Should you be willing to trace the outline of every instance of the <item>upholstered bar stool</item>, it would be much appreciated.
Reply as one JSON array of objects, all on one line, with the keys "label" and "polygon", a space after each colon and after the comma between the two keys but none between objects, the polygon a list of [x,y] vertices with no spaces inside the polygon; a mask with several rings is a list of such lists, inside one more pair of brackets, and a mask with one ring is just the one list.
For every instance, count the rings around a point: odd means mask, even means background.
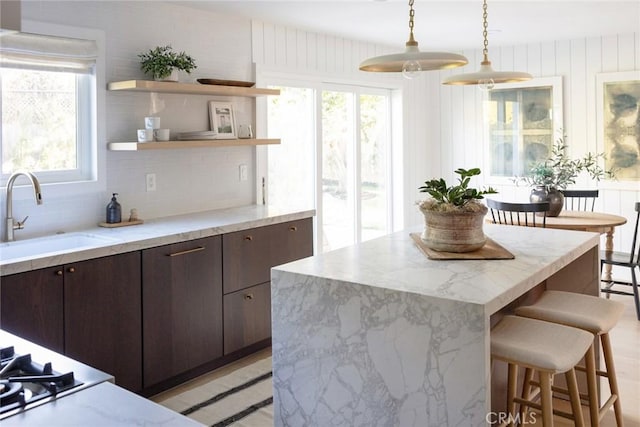
[{"label": "upholstered bar stool", "polygon": [[[592,333],[594,342],[599,335],[605,363],[605,371],[599,371],[595,365],[594,346],[593,341],[585,359],[586,366],[576,368],[586,371],[587,378],[588,398],[591,423],[593,427],[598,426],[606,411],[613,405],[617,426],[622,427],[623,421],[617,381],[610,342],[609,332],[618,322],[624,310],[624,305],[618,302],[598,297],[568,292],[548,290],[544,292],[539,300],[532,305],[518,307],[515,311],[517,315],[578,328]],[[598,376],[604,376],[608,379],[611,395],[603,405],[599,405],[597,382]]]},{"label": "upholstered bar stool", "polygon": [[[517,418],[515,411],[516,404],[541,410],[544,427],[553,427],[552,379],[555,374],[565,373],[572,409],[572,414],[555,411],[559,415],[572,419],[577,427],[584,425],[580,399],[574,367],[578,364],[592,344],[594,335],[582,330],[553,323],[522,317],[507,315],[491,330],[490,336],[492,360],[501,360],[508,364],[507,402],[508,420],[504,425],[512,425]],[[541,405],[526,397],[516,397],[517,380],[519,367],[537,371],[540,381],[540,391]]]}]

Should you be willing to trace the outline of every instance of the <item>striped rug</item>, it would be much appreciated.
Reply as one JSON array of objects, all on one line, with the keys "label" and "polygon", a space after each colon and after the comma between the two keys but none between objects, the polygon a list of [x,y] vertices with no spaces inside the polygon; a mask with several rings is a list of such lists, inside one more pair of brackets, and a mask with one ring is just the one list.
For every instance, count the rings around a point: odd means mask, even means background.
[{"label": "striped rug", "polygon": [[272,392],[272,358],[269,356],[202,385],[193,388],[165,400],[159,400],[158,403],[208,426],[222,427],[226,426],[237,427],[264,427],[273,425]]}]

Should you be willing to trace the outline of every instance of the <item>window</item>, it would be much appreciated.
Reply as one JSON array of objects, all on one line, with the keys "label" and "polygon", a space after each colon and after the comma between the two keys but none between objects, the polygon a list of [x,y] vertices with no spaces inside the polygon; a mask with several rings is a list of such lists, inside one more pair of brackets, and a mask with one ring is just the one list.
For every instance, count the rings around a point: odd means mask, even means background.
[{"label": "window", "polygon": [[269,203],[279,206],[290,205],[316,208],[317,216],[316,237],[320,251],[328,251],[384,235],[391,231],[391,185],[390,162],[391,157],[390,112],[391,97],[390,90],[360,87],[322,84],[318,86],[312,87],[280,86],[281,96],[268,98],[268,137],[282,139],[281,145],[268,147],[267,199]]},{"label": "window", "polygon": [[2,121],[0,165],[3,180],[17,170],[26,170],[36,173],[41,183],[87,181],[94,178],[93,161],[95,150],[95,72],[96,43],[92,41],[39,36],[31,34],[3,35],[0,65],[0,113]]},{"label": "window", "polygon": [[490,174],[494,177],[509,177],[525,175],[535,163],[545,160],[550,154],[555,138],[562,127],[561,77],[539,78],[525,83],[507,84],[499,86],[489,92],[488,99],[484,105],[485,122],[488,130],[490,165]]}]

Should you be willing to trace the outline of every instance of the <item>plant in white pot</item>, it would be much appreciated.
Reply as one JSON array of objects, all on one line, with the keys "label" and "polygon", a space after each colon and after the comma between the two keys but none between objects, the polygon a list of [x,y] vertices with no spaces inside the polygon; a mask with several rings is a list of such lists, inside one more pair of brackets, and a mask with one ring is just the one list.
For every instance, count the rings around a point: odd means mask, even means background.
[{"label": "plant in white pot", "polygon": [[141,61],[141,70],[146,73],[152,75],[155,80],[168,81],[178,81],[177,74],[178,70],[189,73],[197,67],[193,58],[184,52],[175,52],[170,45],[165,46],[159,46],[144,53],[138,55]]},{"label": "plant in white pot", "polygon": [[554,143],[550,157],[544,161],[534,164],[526,175],[522,177],[515,177],[516,183],[523,182],[532,187],[530,202],[538,202],[549,201],[550,209],[546,216],[559,216],[564,204],[564,197],[560,190],[564,190],[570,185],[574,184],[579,174],[585,172],[593,179],[598,181],[604,178],[615,179],[615,169],[605,170],[599,166],[598,160],[605,157],[604,153],[593,154],[589,151],[583,158],[571,160],[567,154],[566,134]]},{"label": "plant in white pot", "polygon": [[460,168],[455,171],[460,177],[457,185],[448,186],[444,179],[433,179],[425,182],[423,186],[419,187],[420,192],[427,192],[431,197],[418,203],[419,208],[425,217],[425,228],[421,238],[427,247],[437,251],[455,252],[460,253],[473,251],[481,248],[486,242],[486,238],[483,232],[483,222],[488,208],[480,201],[487,194],[497,194],[496,190],[491,187],[484,189],[469,188],[470,178],[481,174],[481,170],[477,168],[467,170]]}]

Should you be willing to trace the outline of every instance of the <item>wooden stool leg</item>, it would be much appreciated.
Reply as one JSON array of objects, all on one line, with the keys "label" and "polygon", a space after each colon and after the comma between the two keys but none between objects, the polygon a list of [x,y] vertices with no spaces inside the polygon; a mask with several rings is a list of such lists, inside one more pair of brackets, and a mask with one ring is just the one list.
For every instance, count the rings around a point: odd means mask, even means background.
[{"label": "wooden stool leg", "polygon": [[539,371],[541,400],[543,427],[553,427],[553,407],[552,402],[551,379],[551,374],[548,372]]},{"label": "wooden stool leg", "polygon": [[509,362],[508,367],[508,374],[507,397],[507,411],[509,415],[509,426],[513,426],[513,418],[515,414],[515,404],[514,400],[516,396],[517,383],[518,371],[518,365]]},{"label": "wooden stool leg", "polygon": [[586,368],[587,384],[589,399],[589,407],[591,423],[591,427],[598,427],[600,423],[599,410],[599,405],[597,379],[594,347],[592,344],[585,355]]},{"label": "wooden stool leg", "polygon": [[622,427],[624,426],[619,392],[616,373],[612,353],[609,334],[607,333],[601,335],[601,341],[610,389],[611,394],[616,396],[616,399],[614,403],[614,409],[616,421],[618,427]]},{"label": "wooden stool leg", "polygon": [[[534,370],[530,368],[525,369],[521,398],[525,400],[530,400],[531,390],[531,384],[530,384],[533,379]],[[528,406],[521,404],[519,410],[519,419],[521,423],[524,420],[528,412]]]},{"label": "wooden stool leg", "polygon": [[574,418],[574,423],[576,427],[584,427],[584,420],[582,412],[580,396],[579,394],[575,372],[573,368],[565,373],[571,403],[572,411]]}]

